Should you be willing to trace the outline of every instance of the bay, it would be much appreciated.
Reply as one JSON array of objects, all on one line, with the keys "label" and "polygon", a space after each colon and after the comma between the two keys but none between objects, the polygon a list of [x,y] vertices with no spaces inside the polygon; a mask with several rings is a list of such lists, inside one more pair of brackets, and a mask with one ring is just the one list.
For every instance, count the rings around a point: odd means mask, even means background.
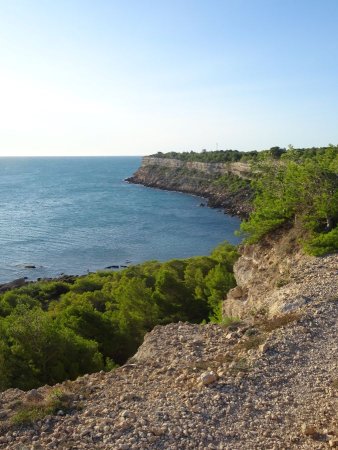
[{"label": "bay", "polygon": [[[240,224],[240,219],[228,216],[217,210],[199,207],[201,199],[190,195],[148,188],[124,182],[124,179],[132,175],[142,162],[140,157],[72,157],[66,158],[0,158],[0,283],[26,276],[29,280],[41,277],[54,277],[63,274],[81,274],[102,269],[111,265],[127,265],[155,259],[162,261],[170,259],[207,254],[219,243],[225,239],[236,244],[240,239],[233,234]],[[36,268],[27,268],[28,264]]]}]

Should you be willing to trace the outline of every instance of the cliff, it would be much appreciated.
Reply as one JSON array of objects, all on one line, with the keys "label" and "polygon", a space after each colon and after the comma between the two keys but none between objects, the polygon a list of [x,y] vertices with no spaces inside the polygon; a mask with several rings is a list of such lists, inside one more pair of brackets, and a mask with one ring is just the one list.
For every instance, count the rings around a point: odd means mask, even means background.
[{"label": "cliff", "polygon": [[128,178],[126,181],[133,183],[156,188],[184,192],[197,195],[202,197],[208,199],[208,206],[222,208],[227,213],[243,217],[247,217],[251,209],[251,205],[252,193],[249,185],[250,173],[250,168],[248,164],[240,162],[228,163],[210,163],[183,161],[177,159],[173,159],[149,157],[144,157],[141,166],[132,177]]},{"label": "cliff", "polygon": [[258,244],[240,246],[240,257],[234,266],[234,273],[237,285],[234,289],[230,290],[223,304],[223,316],[230,316],[243,317],[257,313],[263,313],[271,316],[288,313],[313,302],[335,298],[337,294],[337,262],[338,258],[336,254],[319,257],[315,257],[304,254],[298,242],[299,238],[298,232],[293,228],[289,229],[284,228],[276,231],[263,238]]}]

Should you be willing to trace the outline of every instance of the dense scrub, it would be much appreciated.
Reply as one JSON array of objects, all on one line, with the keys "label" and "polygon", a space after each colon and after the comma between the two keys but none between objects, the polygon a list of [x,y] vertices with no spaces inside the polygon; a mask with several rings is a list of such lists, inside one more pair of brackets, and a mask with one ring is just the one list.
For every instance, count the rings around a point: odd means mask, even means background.
[{"label": "dense scrub", "polygon": [[[178,153],[179,152],[169,152],[165,153],[159,152],[151,156],[159,158],[170,158],[186,161],[193,161],[211,163],[217,163],[236,162],[240,161],[245,162],[255,162],[263,160],[267,157],[271,157],[274,159],[279,159],[287,154],[296,153],[295,159],[302,160],[313,157],[317,155],[322,155],[327,149],[327,147],[317,148],[316,147],[310,148],[303,148],[295,149],[291,146],[287,149],[276,146],[269,149],[269,150],[242,152],[244,151],[232,150],[224,150],[195,152],[194,151]],[[336,150],[338,152],[338,148],[336,145]]]},{"label": "dense scrub", "polygon": [[249,190],[250,188],[250,180],[242,178],[234,174],[229,173],[227,174],[219,177],[212,183],[216,186],[220,188],[224,188],[227,192],[232,193],[238,192],[241,190]]},{"label": "dense scrub", "polygon": [[242,223],[241,228],[242,232],[246,234],[248,242],[256,242],[263,236],[282,226],[291,225],[298,231],[299,239],[308,253],[318,256],[338,250],[338,147],[333,146],[314,152],[300,152],[291,148],[277,161],[268,154],[253,166],[253,172],[257,175],[252,183],[255,192],[254,209],[248,221]]},{"label": "dense scrub", "polygon": [[116,364],[124,363],[136,350],[142,341],[144,334],[158,324],[164,324],[181,320],[199,323],[219,315],[220,303],[234,283],[232,269],[237,256],[236,248],[224,242],[208,256],[162,262],[152,261],[117,272],[100,272],[77,278],[69,282],[59,280],[31,283],[17,289],[8,291],[0,296],[0,389],[15,387],[29,389],[44,384],[52,384],[67,379],[73,379],[81,374],[111,368]]}]

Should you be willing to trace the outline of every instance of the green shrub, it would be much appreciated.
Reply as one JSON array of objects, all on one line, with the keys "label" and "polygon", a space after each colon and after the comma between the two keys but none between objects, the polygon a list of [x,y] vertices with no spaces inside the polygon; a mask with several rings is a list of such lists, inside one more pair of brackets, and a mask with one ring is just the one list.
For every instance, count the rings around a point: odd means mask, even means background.
[{"label": "green shrub", "polygon": [[[207,257],[171,260],[163,263],[152,261],[117,272],[101,272],[78,278],[70,283],[56,281],[33,283],[0,295],[0,390],[12,387],[30,389],[43,384],[51,384],[99,370],[111,370],[118,364],[122,364],[133,355],[143,340],[144,334],[149,331],[157,324],[164,324],[174,321],[185,320],[198,323],[220,315],[220,303],[234,283],[233,265],[238,256],[236,248],[227,243],[222,243]],[[22,412],[18,420],[40,415],[41,409],[35,408]]]},{"label": "green shrub", "polygon": [[22,426],[31,424],[46,417],[46,416],[56,414],[60,410],[66,412],[73,408],[72,401],[72,396],[60,389],[53,389],[49,394],[47,398],[37,403],[27,402],[23,403],[11,417],[10,420],[10,425],[15,426]]},{"label": "green shrub", "polygon": [[305,251],[311,255],[316,256],[322,256],[326,254],[333,253],[337,252],[338,248],[338,227],[337,227],[327,233],[323,234],[317,234],[307,242],[304,243],[304,247]]},{"label": "green shrub", "polygon": [[254,209],[248,220],[241,223],[241,230],[249,244],[258,241],[267,234],[272,232],[285,224],[294,225],[298,231],[299,237],[306,251],[317,256],[338,250],[337,228],[338,218],[338,152],[336,147],[330,147],[300,160],[298,153],[294,151],[286,152],[277,163],[272,157],[261,161],[255,166],[256,179],[252,182],[255,193]]}]

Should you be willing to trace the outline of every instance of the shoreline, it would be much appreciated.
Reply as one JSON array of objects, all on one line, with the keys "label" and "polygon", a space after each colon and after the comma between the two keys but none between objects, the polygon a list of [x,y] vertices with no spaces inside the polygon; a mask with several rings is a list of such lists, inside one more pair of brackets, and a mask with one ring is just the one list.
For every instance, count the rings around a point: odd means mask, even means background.
[{"label": "shoreline", "polygon": [[180,189],[159,184],[152,182],[147,182],[139,180],[134,174],[133,176],[125,179],[126,183],[138,185],[149,188],[162,190],[163,191],[174,192],[191,195],[197,197],[207,202],[204,206],[214,209],[220,209],[223,213],[232,217],[237,217],[243,220],[247,219],[250,213],[250,209],[247,205],[243,206],[240,202],[244,198],[238,198],[238,204],[235,203],[236,199],[235,197],[239,197],[244,194],[246,202],[250,200],[248,193],[239,193],[239,195],[224,194],[224,193],[217,194],[206,191],[200,192],[193,189],[185,188]]}]

